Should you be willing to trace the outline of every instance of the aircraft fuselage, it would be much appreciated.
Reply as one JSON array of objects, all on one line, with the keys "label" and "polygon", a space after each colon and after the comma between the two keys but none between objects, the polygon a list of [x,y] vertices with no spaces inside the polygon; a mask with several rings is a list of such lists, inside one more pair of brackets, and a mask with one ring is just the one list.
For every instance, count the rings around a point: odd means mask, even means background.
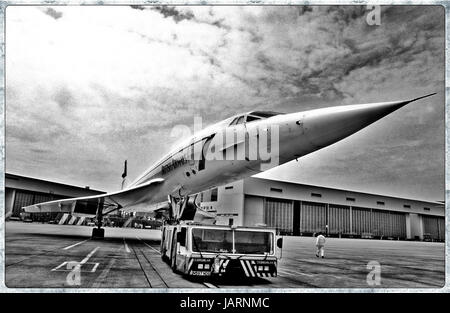
[{"label": "aircraft fuselage", "polygon": [[132,183],[130,187],[142,184],[157,178],[161,178],[165,181],[157,187],[156,192],[143,196],[135,202],[142,202],[156,203],[166,201],[168,195],[179,198],[194,194],[216,186],[223,185],[258,173],[293,160],[332,144],[349,136],[410,102],[417,100],[412,100],[333,107],[308,111],[286,114],[279,114],[258,119],[257,114],[249,113],[241,114],[218,123],[195,134],[170,152]]}]

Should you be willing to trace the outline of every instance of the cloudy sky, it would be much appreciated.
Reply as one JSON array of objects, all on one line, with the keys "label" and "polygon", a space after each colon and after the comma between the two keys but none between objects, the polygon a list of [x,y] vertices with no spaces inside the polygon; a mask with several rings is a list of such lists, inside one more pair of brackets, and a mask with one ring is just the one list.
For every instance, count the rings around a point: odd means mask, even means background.
[{"label": "cloudy sky", "polygon": [[6,14],[6,172],[110,191],[120,188],[123,159],[128,159],[130,181],[163,155],[177,139],[170,136],[173,126],[180,124],[192,125],[194,116],[201,116],[205,125],[244,111],[263,109],[290,112],[347,104],[388,101],[411,98],[434,92],[438,95],[410,105],[343,141],[263,174],[266,177],[361,191],[432,200],[444,200],[444,9],[440,7],[382,7],[380,26],[366,24],[366,6],[332,7],[143,7],[137,6],[35,7],[7,7]]}]

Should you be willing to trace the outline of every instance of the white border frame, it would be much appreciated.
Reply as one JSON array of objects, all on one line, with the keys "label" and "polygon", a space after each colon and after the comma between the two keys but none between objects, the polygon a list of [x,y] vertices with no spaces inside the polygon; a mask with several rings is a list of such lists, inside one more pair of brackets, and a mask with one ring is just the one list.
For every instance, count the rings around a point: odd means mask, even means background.
[{"label": "white border frame", "polygon": [[[283,0],[279,1],[255,0],[232,0],[228,1],[218,0],[208,0],[160,1],[156,0],[136,1],[126,1],[104,0],[95,1],[89,0],[85,1],[77,0],[26,0],[6,1],[0,0],[0,113],[3,117],[0,124],[1,148],[0,153],[1,161],[0,170],[1,174],[0,179],[0,232],[1,236],[0,241],[0,292],[7,293],[145,293],[273,293],[403,293],[407,292],[416,293],[450,293],[450,269],[449,254],[450,242],[449,238],[450,230],[448,203],[450,198],[450,176],[448,172],[449,166],[447,161],[448,149],[450,142],[448,135],[449,128],[447,122],[449,117],[448,100],[450,93],[450,73],[449,69],[450,43],[449,21],[450,13],[450,2],[429,0],[415,1],[407,0],[375,1],[355,0],[351,1],[339,0]],[[165,289],[143,288],[7,288],[5,283],[5,174],[5,67],[5,16],[7,5],[50,5],[54,6],[61,5],[172,5],[313,5],[439,5],[445,8],[445,26],[446,46],[445,62],[446,66],[445,85],[445,119],[446,123],[445,146],[445,206],[446,218],[445,222],[446,228],[445,255],[445,285],[441,288],[222,288],[218,289],[198,288],[175,288]]]}]

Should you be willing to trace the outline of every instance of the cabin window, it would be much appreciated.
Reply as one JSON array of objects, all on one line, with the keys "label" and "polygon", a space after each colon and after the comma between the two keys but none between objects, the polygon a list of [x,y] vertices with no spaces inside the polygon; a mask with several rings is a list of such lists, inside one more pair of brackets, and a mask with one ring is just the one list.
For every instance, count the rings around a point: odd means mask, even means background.
[{"label": "cabin window", "polygon": [[226,186],[225,189],[228,190],[233,189],[233,186]]},{"label": "cabin window", "polygon": [[403,207],[406,208],[411,208],[411,206],[410,205],[404,204]]},{"label": "cabin window", "polygon": [[381,201],[377,201],[377,205],[385,205],[385,202]]},{"label": "cabin window", "polygon": [[424,207],[425,212],[426,211],[430,211],[430,208]]},{"label": "cabin window", "polygon": [[270,190],[271,192],[275,192],[282,193],[282,189],[271,187]]},{"label": "cabin window", "polygon": [[321,194],[317,193],[311,193],[311,197],[316,197],[320,198],[323,196]]},{"label": "cabin window", "polygon": [[346,200],[351,202],[355,202],[356,200],[356,199],[351,197],[347,197]]}]

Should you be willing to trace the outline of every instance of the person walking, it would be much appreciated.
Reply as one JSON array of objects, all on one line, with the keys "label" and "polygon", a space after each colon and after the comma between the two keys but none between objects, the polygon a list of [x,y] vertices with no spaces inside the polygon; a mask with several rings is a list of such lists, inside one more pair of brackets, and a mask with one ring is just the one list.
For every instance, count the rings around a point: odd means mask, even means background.
[{"label": "person walking", "polygon": [[320,257],[324,258],[324,250],[325,240],[326,242],[325,236],[321,233],[323,232],[319,232],[316,239],[316,246],[317,248],[316,257],[322,256]]}]

